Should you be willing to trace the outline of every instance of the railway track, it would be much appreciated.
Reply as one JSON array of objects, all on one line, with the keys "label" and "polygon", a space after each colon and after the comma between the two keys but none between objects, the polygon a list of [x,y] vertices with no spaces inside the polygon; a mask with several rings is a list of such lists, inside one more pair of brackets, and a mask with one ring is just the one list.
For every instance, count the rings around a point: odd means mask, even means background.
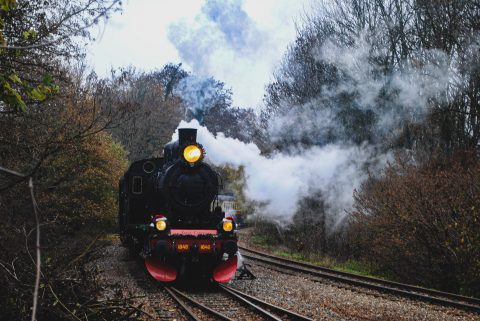
[{"label": "railway track", "polygon": [[277,321],[284,320],[313,320],[309,318],[296,313],[268,303],[259,299],[242,292],[223,285],[219,285],[208,289],[204,289],[200,291],[190,291],[186,293],[170,286],[164,287],[176,303],[178,303],[190,318],[197,321],[202,320],[224,320],[228,321],[239,320],[273,320]]},{"label": "railway track", "polygon": [[388,293],[414,299],[428,302],[440,305],[458,308],[473,312],[480,313],[480,299],[458,295],[396,282],[339,271],[306,263],[275,256],[262,252],[239,246],[242,256],[248,259],[289,270],[304,273],[312,276],[329,279],[335,281]]}]

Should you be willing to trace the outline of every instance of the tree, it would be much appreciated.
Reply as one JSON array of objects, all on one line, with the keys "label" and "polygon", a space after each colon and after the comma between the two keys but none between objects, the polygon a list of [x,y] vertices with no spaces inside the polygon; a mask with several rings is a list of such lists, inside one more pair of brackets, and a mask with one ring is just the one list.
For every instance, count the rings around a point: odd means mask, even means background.
[{"label": "tree", "polygon": [[225,134],[225,136],[235,138],[245,142],[252,142],[257,131],[257,118],[253,110],[244,108],[227,106],[222,104],[217,104],[206,111],[205,120],[205,126],[214,134],[221,132]]},{"label": "tree", "polygon": [[113,106],[122,113],[122,118],[110,130],[114,138],[123,144],[128,152],[130,161],[152,157],[161,157],[164,144],[168,143],[181,120],[190,120],[195,117],[213,133],[223,132],[227,136],[237,138],[243,141],[251,141],[257,129],[256,116],[252,109],[231,108],[231,92],[223,83],[212,78],[201,78],[186,72],[179,65],[167,64],[160,70],[147,73],[136,72],[134,68],[126,68],[113,73],[110,79],[100,81],[97,88],[99,104],[106,107]]},{"label": "tree", "polygon": [[0,113],[10,113],[25,110],[28,105],[43,101],[50,96],[57,93],[59,89],[54,79],[63,77],[61,65],[84,57],[84,50],[82,44],[82,38],[91,39],[88,28],[99,22],[102,18],[106,19],[110,13],[119,9],[120,0],[83,0],[74,2],[65,0],[42,1],[38,0],[31,1],[1,0],[0,5],[0,84],[2,89],[0,93]]},{"label": "tree", "polygon": [[[355,92],[339,90],[345,82],[349,82],[349,76],[334,64],[319,58],[319,49],[332,40],[336,40],[338,36],[333,21],[322,16],[314,18],[306,17],[303,28],[299,29],[296,41],[289,47],[282,63],[274,75],[274,81],[267,86],[264,102],[266,106],[263,116],[264,127],[272,134],[275,145],[280,149],[286,149],[296,145],[308,146],[317,145],[323,145],[337,141],[350,142],[360,144],[366,141],[372,142],[376,139],[373,134],[373,127],[375,116],[369,108],[364,108],[356,102]],[[299,122],[303,124],[302,128],[298,127]]]},{"label": "tree", "polygon": [[[93,94],[70,83],[69,87],[63,86],[62,93],[49,100],[47,109],[30,108],[16,117],[0,117],[0,153],[3,166],[27,171],[33,177],[37,202],[41,211],[42,241],[42,283],[49,291],[43,294],[39,306],[39,319],[60,320],[66,319],[63,308],[57,309],[54,304],[56,295],[73,310],[76,303],[65,299],[73,294],[59,280],[62,273],[76,273],[82,269],[76,266],[77,272],[71,271],[69,264],[78,251],[73,249],[84,241],[91,242],[82,227],[89,226],[90,231],[111,224],[115,216],[118,179],[126,167],[123,148],[112,141],[111,137],[104,132],[103,118],[95,116],[99,113]],[[0,177],[1,227],[2,250],[0,257],[0,267],[3,271],[0,286],[3,290],[0,296],[1,313],[13,321],[27,316],[21,311],[29,311],[32,294],[30,286],[33,282],[35,266],[32,266],[30,253],[35,248],[31,236],[35,226],[32,221],[31,206],[23,184],[2,173]],[[72,251],[59,251],[58,247],[68,246]],[[32,170],[32,164],[39,164]],[[79,295],[77,288],[74,294]]]},{"label": "tree", "polygon": [[[24,1],[6,0],[0,3],[0,165],[27,174],[19,179],[1,172],[0,179],[1,254],[0,259],[1,278],[0,315],[11,320],[23,320],[29,317],[33,280],[41,265],[32,264],[32,250],[41,251],[32,241],[32,232],[39,231],[38,225],[32,223],[32,209],[23,182],[27,179],[34,180],[36,199],[41,211],[42,244],[41,285],[46,291],[39,300],[38,319],[66,320],[65,310],[74,310],[75,302],[65,302],[64,297],[78,297],[88,292],[73,285],[65,289],[59,280],[64,271],[82,279],[86,276],[76,273],[82,269],[73,265],[71,271],[68,264],[75,252],[75,246],[82,243],[82,237],[72,235],[91,220],[98,222],[114,217],[117,180],[126,165],[121,147],[114,144],[108,135],[101,134],[117,117],[109,107],[100,109],[96,100],[97,78],[86,74],[81,61],[84,54],[82,42],[89,39],[88,28],[118,8],[119,1],[88,0],[72,2],[64,0],[42,1]],[[63,308],[57,309],[54,303],[61,300]],[[57,250],[67,245],[70,250]]]},{"label": "tree", "polygon": [[[372,177],[357,191],[351,227],[343,236],[350,237],[345,245],[358,244],[349,252],[370,261],[399,278],[432,286],[439,283],[443,288],[457,290],[462,287],[478,292],[478,262],[469,258],[478,256],[479,244],[470,227],[478,228],[476,218],[478,214],[475,196],[478,156],[462,157],[458,155],[478,153],[480,134],[480,84],[479,80],[480,56],[479,48],[480,14],[478,1],[388,0],[318,1],[318,7],[306,16],[299,27],[296,41],[290,46],[267,91],[265,98],[266,107],[262,114],[262,127],[270,134],[277,149],[295,150],[299,147],[321,146],[327,144],[351,145],[368,143],[372,150],[383,159],[395,152],[405,155],[412,163],[397,159],[387,168],[384,177],[377,168],[370,173]],[[299,202],[319,209],[310,215],[296,215],[292,231],[300,231],[304,223],[315,222],[321,226],[324,213],[321,194],[313,194]],[[319,244],[326,243],[331,250],[332,244],[321,238],[325,234],[320,227],[314,234]],[[368,169],[370,163],[365,163],[360,170]]]},{"label": "tree", "polygon": [[[309,126],[300,140],[306,144],[323,144],[333,141],[374,142],[385,142],[386,149],[396,144],[396,138],[413,125],[423,123],[424,129],[409,132],[408,145],[431,149],[439,148],[449,153],[458,148],[470,148],[477,145],[479,138],[478,69],[480,65],[478,50],[478,38],[479,22],[478,4],[471,1],[453,1],[350,0],[346,1],[322,2],[315,13],[306,17],[298,32],[297,40],[289,49],[282,64],[268,88],[265,100],[267,108],[264,119],[265,127],[281,119],[288,124],[288,119],[334,119],[330,126]],[[280,135],[283,145],[294,143],[287,135]],[[425,137],[431,132],[433,136]]]},{"label": "tree", "polygon": [[167,94],[166,87],[174,86],[185,73],[182,69],[175,69],[170,65],[166,65],[162,70],[150,73],[138,73],[132,68],[122,70],[118,73],[113,73],[111,79],[102,81],[99,97],[99,102],[103,107],[112,106],[122,113],[122,117],[115,126],[110,129],[112,136],[126,148],[130,161],[152,157],[161,157],[164,144],[170,141],[173,133],[185,114],[185,110],[180,99],[171,93]]}]

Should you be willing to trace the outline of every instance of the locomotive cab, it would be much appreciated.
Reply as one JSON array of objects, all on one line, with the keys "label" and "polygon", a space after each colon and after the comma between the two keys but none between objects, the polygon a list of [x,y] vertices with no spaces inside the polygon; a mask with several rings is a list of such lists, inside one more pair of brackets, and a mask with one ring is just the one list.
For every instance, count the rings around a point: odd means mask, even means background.
[{"label": "locomotive cab", "polygon": [[227,282],[235,275],[237,260],[237,243],[235,223],[231,217],[225,217],[218,204],[219,176],[204,160],[205,150],[196,140],[196,129],[184,128],[179,130],[179,140],[165,145],[163,157],[138,161],[132,164],[120,181],[119,205],[119,223],[122,242],[134,251],[145,257],[145,264],[150,274],[159,281],[172,281],[190,271],[200,271],[205,276],[213,278],[216,282]]}]

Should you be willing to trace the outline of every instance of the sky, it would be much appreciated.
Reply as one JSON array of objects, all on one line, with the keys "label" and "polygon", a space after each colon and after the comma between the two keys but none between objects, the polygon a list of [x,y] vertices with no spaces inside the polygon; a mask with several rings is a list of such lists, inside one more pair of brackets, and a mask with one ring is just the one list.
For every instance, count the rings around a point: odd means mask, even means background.
[{"label": "sky", "polygon": [[159,0],[132,0],[124,2],[123,12],[114,15],[99,29],[91,33],[97,40],[87,48],[88,62],[100,76],[107,76],[112,68],[133,66],[140,70],[149,71],[162,68],[165,64],[182,62],[184,68],[201,77],[213,77],[225,83],[227,87],[233,90],[233,106],[258,108],[261,104],[265,86],[272,78],[273,71],[281,60],[288,46],[295,38],[295,23],[309,6],[312,0],[177,0],[173,1]]}]

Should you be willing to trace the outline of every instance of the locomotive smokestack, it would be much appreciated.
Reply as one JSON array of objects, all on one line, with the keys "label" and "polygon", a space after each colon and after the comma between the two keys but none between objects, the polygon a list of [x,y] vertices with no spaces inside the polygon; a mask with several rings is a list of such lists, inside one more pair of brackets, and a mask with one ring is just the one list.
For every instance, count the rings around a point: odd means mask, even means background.
[{"label": "locomotive smokestack", "polygon": [[196,143],[196,141],[197,129],[191,128],[180,128],[178,129],[179,137],[179,146],[183,146],[187,144]]}]

